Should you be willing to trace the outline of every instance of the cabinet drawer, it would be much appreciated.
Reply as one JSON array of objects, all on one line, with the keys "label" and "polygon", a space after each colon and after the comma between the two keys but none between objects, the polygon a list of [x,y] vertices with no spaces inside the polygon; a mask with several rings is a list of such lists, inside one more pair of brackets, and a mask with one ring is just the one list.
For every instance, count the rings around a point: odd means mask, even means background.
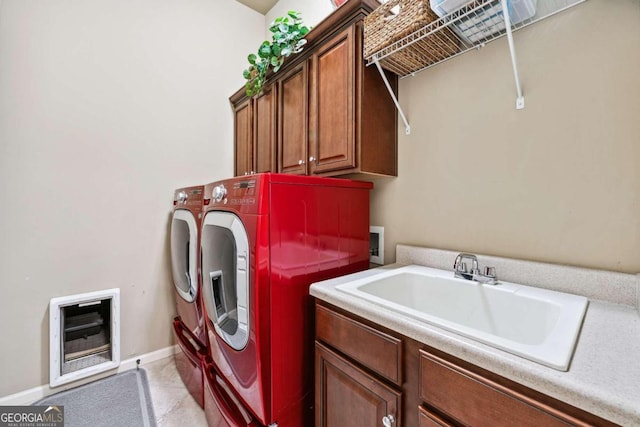
[{"label": "cabinet drawer", "polygon": [[401,371],[402,345],[401,340],[337,313],[323,306],[316,306],[316,338],[330,345],[390,381],[398,385],[402,384]]},{"label": "cabinet drawer", "polygon": [[419,427],[454,427],[454,425],[447,422],[437,415],[429,411],[422,407],[418,407],[418,413]]},{"label": "cabinet drawer", "polygon": [[553,410],[540,403],[481,376],[465,369],[439,357],[421,350],[420,355],[420,397],[426,403],[440,410],[463,424],[473,426],[487,425],[488,420],[492,426],[526,426],[537,427],[542,426],[549,427],[553,426],[582,425],[579,421],[565,418],[561,419],[548,412]]}]

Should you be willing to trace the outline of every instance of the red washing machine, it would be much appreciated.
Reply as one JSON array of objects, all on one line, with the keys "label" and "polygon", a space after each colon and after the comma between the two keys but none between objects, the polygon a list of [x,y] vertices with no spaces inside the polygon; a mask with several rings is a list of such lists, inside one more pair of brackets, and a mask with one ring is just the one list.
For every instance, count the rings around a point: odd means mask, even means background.
[{"label": "red washing machine", "polygon": [[308,291],[310,283],[366,269],[369,264],[369,193],[372,183],[340,179],[274,174],[258,174],[213,183],[205,186],[205,199],[211,197],[202,222],[202,291],[210,349],[210,359],[205,365],[205,411],[210,426],[257,426],[300,427],[313,425],[313,303]]},{"label": "red washing machine", "polygon": [[176,190],[174,194],[174,206],[171,225],[171,253],[172,271],[175,293],[176,306],[178,315],[173,322],[174,337],[182,351],[175,355],[175,361],[178,372],[194,399],[202,406],[204,405],[203,387],[204,383],[202,364],[208,353],[207,344],[208,340],[204,324],[204,315],[202,307],[200,279],[200,228],[203,210],[203,197],[204,185]]}]

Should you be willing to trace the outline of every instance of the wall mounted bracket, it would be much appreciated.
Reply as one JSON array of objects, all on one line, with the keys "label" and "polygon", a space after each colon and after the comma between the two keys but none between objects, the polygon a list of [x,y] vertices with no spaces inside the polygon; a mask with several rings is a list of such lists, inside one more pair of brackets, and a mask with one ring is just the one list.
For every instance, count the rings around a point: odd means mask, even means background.
[{"label": "wall mounted bracket", "polygon": [[[415,31],[367,56],[367,66],[375,64],[382,77],[404,123],[406,134],[410,134],[410,126],[400,106],[396,95],[391,88],[383,71],[382,66],[402,78],[412,76],[419,72],[462,54],[472,49],[479,49],[487,43],[503,36],[507,36],[517,94],[516,109],[524,109],[524,98],[520,82],[512,33],[531,24],[545,19],[586,1],[587,0],[552,0],[534,2],[534,11],[530,5],[526,12],[515,12],[513,17],[509,12],[508,0],[469,0],[463,6],[423,26]],[[394,55],[407,47],[411,49],[413,62],[394,61]],[[442,47],[441,55],[429,55],[430,43]],[[448,48],[453,40],[456,45],[455,49]],[[478,23],[475,27],[469,27],[468,22]],[[501,14],[504,19],[494,19]],[[486,13],[492,14],[489,18]],[[468,32],[469,28],[475,31]]]},{"label": "wall mounted bracket", "polygon": [[397,109],[405,126],[405,134],[408,135],[410,134],[410,126],[405,116],[397,98],[378,60],[377,55],[372,56],[372,60],[379,72],[382,78],[389,93],[392,98]]},{"label": "wall mounted bracket", "polygon": [[516,109],[524,109],[524,96],[523,96],[519,78],[514,42],[512,32],[511,20],[508,8],[507,0],[501,0],[503,15],[508,43],[510,53],[514,76],[517,94],[516,105]]}]

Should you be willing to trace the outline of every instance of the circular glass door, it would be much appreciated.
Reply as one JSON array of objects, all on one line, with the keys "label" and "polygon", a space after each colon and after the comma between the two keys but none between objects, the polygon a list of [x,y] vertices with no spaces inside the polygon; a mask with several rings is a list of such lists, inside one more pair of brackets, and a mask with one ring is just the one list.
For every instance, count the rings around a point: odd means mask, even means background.
[{"label": "circular glass door", "polygon": [[174,210],[171,226],[171,252],[172,274],[175,287],[179,295],[188,302],[192,302],[196,299],[197,291],[197,227],[195,219],[190,211],[182,209]]},{"label": "circular glass door", "polygon": [[202,270],[203,298],[207,316],[213,325],[216,332],[228,345],[237,350],[242,350],[246,345],[248,341],[249,318],[248,314],[249,304],[249,247],[247,233],[241,221],[236,215],[225,212],[213,211],[206,214],[203,224],[201,245],[202,257]]}]

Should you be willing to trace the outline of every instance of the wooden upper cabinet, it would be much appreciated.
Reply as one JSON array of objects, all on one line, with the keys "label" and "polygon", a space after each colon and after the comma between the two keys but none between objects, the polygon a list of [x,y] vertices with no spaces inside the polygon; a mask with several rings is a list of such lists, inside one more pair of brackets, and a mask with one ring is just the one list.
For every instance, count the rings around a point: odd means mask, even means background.
[{"label": "wooden upper cabinet", "polygon": [[355,85],[354,46],[355,26],[351,26],[332,38],[317,50],[311,57],[310,112],[310,173],[317,173],[356,168],[355,140],[355,131],[357,126],[354,115]]},{"label": "wooden upper cabinet", "polygon": [[269,86],[264,88],[263,92],[258,96],[251,98],[246,97],[243,89],[232,96],[231,100],[234,112],[235,176],[239,176],[262,172],[276,172],[276,87]]},{"label": "wooden upper cabinet", "polygon": [[244,175],[252,170],[252,133],[253,129],[252,116],[252,107],[250,99],[246,98],[234,106],[234,116],[235,126],[234,130],[235,148],[235,168],[234,172],[235,176]]},{"label": "wooden upper cabinet", "polygon": [[257,97],[253,100],[254,118],[253,159],[253,171],[257,173],[268,172],[276,172],[276,87],[268,87]]},{"label": "wooden upper cabinet", "polygon": [[[397,176],[397,112],[383,80],[374,66],[366,67],[362,52],[363,38],[363,18],[379,4],[376,0],[349,0],[316,26],[306,37],[308,42],[303,51],[288,58],[279,72],[267,74],[267,85],[273,88],[251,102],[253,134],[250,138],[253,156],[249,170],[260,172],[274,170],[284,173],[332,176],[358,173]],[[387,74],[391,87],[397,91],[397,75]],[[230,98],[236,107],[244,89]],[[236,132],[236,145],[244,143],[243,134]],[[245,118],[236,114],[236,131]],[[266,159],[272,157],[277,163],[268,168]],[[236,164],[241,161],[237,156],[243,149],[236,147]],[[272,104],[276,110],[263,114]],[[272,134],[277,142],[272,143]]]},{"label": "wooden upper cabinet", "polygon": [[278,171],[283,173],[302,174],[307,174],[308,110],[308,84],[307,63],[303,62],[280,78],[277,83],[278,93]]}]

